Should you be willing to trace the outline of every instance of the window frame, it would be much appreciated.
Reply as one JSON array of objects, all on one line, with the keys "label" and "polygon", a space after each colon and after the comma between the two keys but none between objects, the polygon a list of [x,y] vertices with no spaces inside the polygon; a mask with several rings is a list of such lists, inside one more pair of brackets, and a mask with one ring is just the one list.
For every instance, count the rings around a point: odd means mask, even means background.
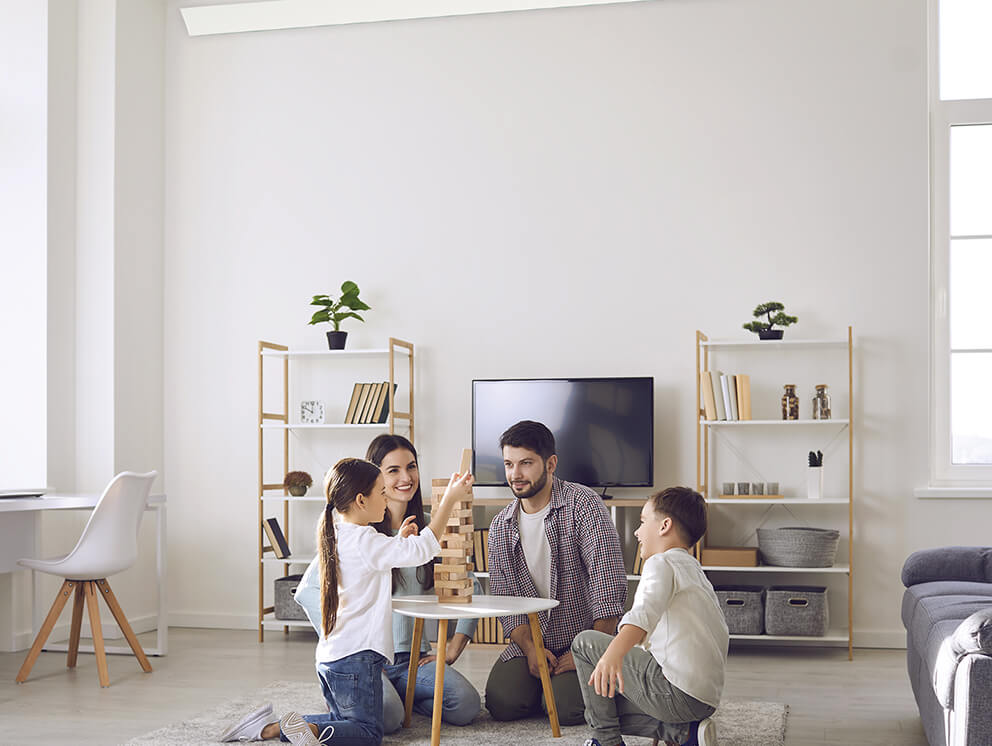
[{"label": "window frame", "polygon": [[931,393],[931,457],[930,482],[933,487],[992,487],[992,464],[953,464],[952,459],[951,418],[951,369],[952,351],[950,340],[949,292],[951,236],[950,229],[950,143],[952,126],[992,125],[992,99],[940,100],[939,35],[939,0],[928,0],[928,87],[930,122],[930,199],[931,251],[930,261],[931,283]]}]

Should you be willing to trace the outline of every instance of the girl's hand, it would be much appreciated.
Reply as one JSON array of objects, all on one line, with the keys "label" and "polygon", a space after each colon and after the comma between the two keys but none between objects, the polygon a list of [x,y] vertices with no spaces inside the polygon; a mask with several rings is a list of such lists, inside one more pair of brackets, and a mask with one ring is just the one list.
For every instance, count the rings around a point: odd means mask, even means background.
[{"label": "girl's hand", "polygon": [[467,499],[470,495],[474,477],[470,472],[460,475],[456,471],[452,476],[442,498],[442,502],[447,502],[452,503]]},{"label": "girl's hand", "polygon": [[622,656],[617,659],[605,652],[595,667],[589,680],[588,684],[593,686],[595,691],[598,695],[613,698],[616,692],[623,694],[624,690],[622,675]]},{"label": "girl's hand", "polygon": [[405,518],[398,531],[398,536],[402,538],[406,538],[410,536],[414,536],[418,535],[419,530],[415,522],[416,518],[412,515]]}]

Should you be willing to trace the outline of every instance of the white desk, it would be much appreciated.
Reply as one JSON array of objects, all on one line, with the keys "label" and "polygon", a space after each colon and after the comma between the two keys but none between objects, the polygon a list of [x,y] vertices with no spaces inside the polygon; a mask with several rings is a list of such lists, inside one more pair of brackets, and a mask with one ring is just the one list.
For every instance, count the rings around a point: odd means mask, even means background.
[{"label": "white desk", "polygon": [[[533,641],[539,649],[544,648],[538,616],[538,612],[550,610],[560,603],[553,599],[488,595],[474,595],[471,603],[445,604],[439,603],[437,595],[426,595],[397,597],[393,599],[393,611],[415,619],[411,649],[405,705],[404,727],[410,727],[417,667],[419,660],[424,619],[438,619],[438,648],[436,652],[436,669],[431,741],[431,746],[439,746],[447,636],[447,624],[449,619],[471,618],[527,614],[529,620]],[[553,737],[561,737],[561,732],[546,657],[542,655],[538,659],[543,690]]]},{"label": "white desk", "polygon": [[[48,510],[92,510],[99,500],[100,494],[53,494],[35,498],[0,498],[0,572],[12,572],[21,568],[16,564],[18,559],[37,557],[41,542],[41,513]],[[167,575],[166,552],[166,495],[149,495],[146,509],[155,512],[157,577],[159,588],[156,615],[157,647],[144,649],[147,655],[163,656],[167,654],[168,636],[166,597]],[[37,601],[39,594],[37,572],[32,571],[32,613],[33,635],[41,628],[42,616]],[[133,655],[131,649],[125,646],[107,646],[106,653]],[[68,648],[66,643],[47,645],[43,650],[65,652]],[[92,645],[79,645],[80,652],[93,652]]]}]

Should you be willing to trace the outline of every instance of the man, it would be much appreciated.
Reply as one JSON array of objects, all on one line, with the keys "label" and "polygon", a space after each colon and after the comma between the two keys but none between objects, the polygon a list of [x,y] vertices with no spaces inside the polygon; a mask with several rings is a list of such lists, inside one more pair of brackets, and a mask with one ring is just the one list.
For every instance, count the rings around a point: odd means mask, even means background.
[{"label": "man", "polygon": [[503,628],[512,640],[491,671],[486,685],[486,705],[495,720],[514,720],[546,711],[539,676],[538,655],[547,658],[557,710],[562,725],[584,723],[584,704],[569,646],[579,632],[590,628],[614,635],[627,598],[627,583],[619,536],[602,499],[592,489],[556,478],[555,437],[544,424],[524,420],[504,431],[500,441],[507,481],[517,501],[496,514],[489,531],[490,592],[495,595],[554,598],[560,602],[556,608],[539,615],[544,649],[535,648],[526,615],[501,617]]}]

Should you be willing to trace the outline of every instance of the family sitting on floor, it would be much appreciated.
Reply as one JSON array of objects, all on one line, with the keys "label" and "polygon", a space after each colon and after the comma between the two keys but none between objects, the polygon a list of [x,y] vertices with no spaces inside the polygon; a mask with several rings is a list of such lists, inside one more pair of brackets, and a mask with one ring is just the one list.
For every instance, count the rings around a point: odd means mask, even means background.
[{"label": "family sitting on floor", "polygon": [[[677,746],[716,746],[713,715],[722,691],[730,635],[712,586],[689,550],[706,531],[706,510],[702,496],[687,487],[671,487],[649,496],[641,512],[637,536],[645,563],[631,609],[625,613],[627,582],[618,533],[601,498],[592,489],[557,478],[554,434],[540,422],[522,421],[507,429],[500,440],[507,482],[516,500],[494,517],[489,532],[490,594],[557,599],[559,606],[539,616],[544,647],[536,648],[525,615],[500,619],[511,641],[489,673],[484,702],[494,720],[514,720],[546,712],[538,666],[539,655],[547,658],[557,713],[563,726],[586,722],[593,731],[585,746],[617,746],[625,734],[652,737]],[[433,562],[453,505],[469,496],[472,474],[454,474],[429,522],[425,519],[416,451],[407,438],[382,434],[371,442],[365,459],[342,458],[325,477],[326,504],[318,529],[318,553],[299,583],[296,597],[317,632],[316,671],[329,712],[303,716],[291,711],[276,719],[270,704],[248,714],[221,736],[222,742],[277,739],[307,746],[331,743],[376,746],[403,721],[413,620],[391,612],[391,597],[422,594],[433,588]],[[449,668],[443,682],[443,722],[468,725],[481,711],[479,692],[459,671]],[[432,655],[422,655],[415,682],[414,709],[432,715],[435,668]],[[462,619],[447,646],[446,664],[456,661],[474,633],[476,620]],[[431,652],[425,634],[421,654]]]}]

